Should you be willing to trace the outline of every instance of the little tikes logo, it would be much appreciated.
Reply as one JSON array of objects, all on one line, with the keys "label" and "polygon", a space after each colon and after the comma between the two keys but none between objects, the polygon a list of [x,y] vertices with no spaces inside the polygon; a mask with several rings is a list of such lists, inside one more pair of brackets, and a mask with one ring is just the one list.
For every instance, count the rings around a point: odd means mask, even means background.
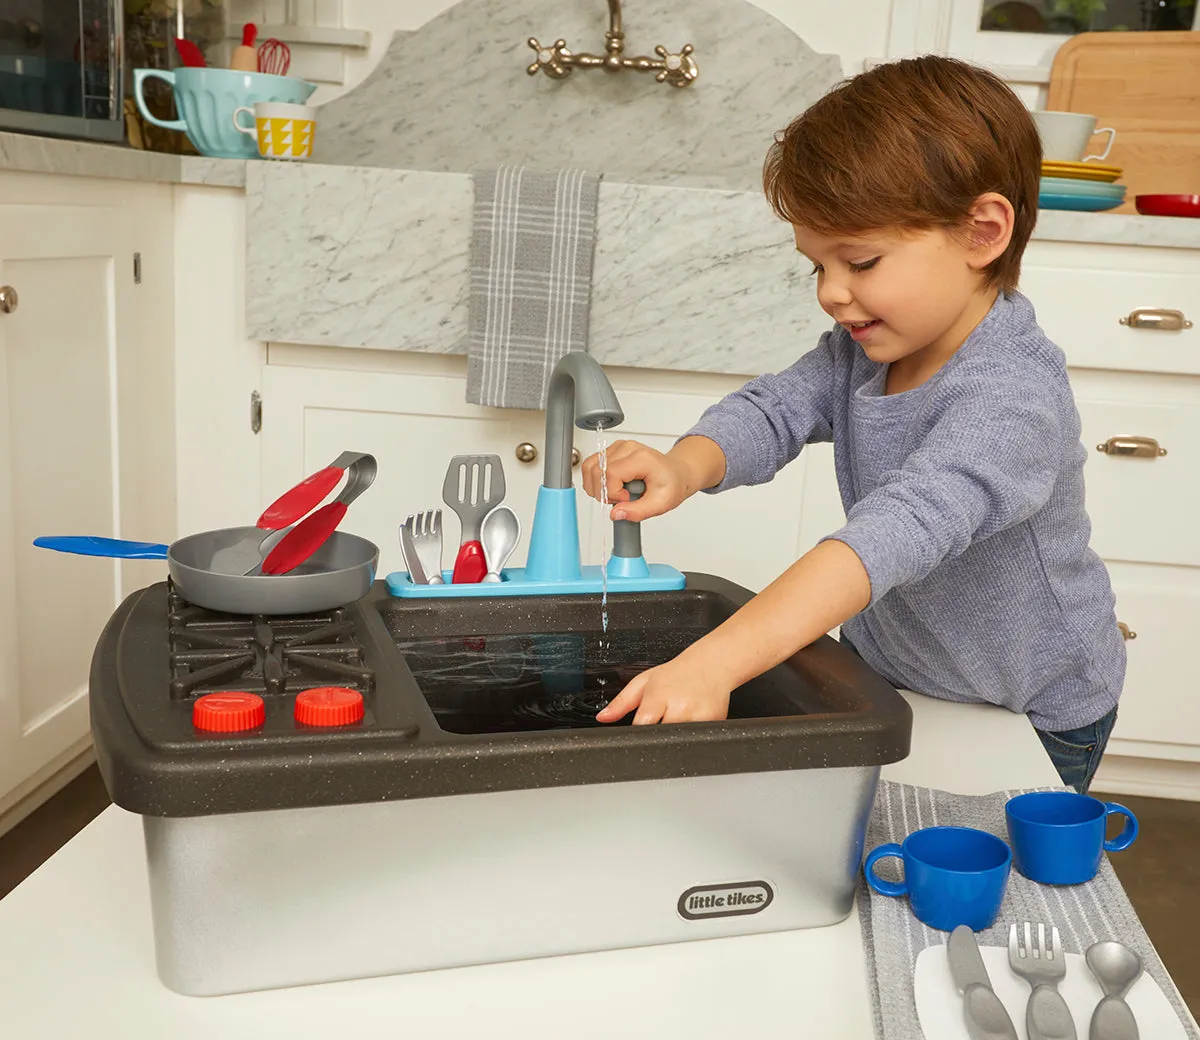
[{"label": "little tikes logo", "polygon": [[724,917],[754,915],[765,910],[773,901],[774,893],[770,883],[761,880],[734,884],[697,886],[688,889],[681,896],[677,904],[677,913],[686,920],[698,920]]}]

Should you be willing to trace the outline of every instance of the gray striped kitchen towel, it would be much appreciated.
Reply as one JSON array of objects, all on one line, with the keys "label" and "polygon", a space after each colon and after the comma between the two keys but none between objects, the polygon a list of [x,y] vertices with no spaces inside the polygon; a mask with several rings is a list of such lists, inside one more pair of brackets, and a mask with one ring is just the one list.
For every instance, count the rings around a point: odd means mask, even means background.
[{"label": "gray striped kitchen towel", "polygon": [[578,170],[537,171],[522,166],[473,172],[474,212],[470,262],[469,331],[467,402],[492,406],[531,409],[544,408],[549,378],[555,364],[568,351],[586,351],[596,224],[599,175]]},{"label": "gray striped kitchen towel", "polygon": [[[1085,884],[1067,887],[1038,885],[1013,870],[997,924],[977,936],[981,945],[1006,946],[1009,923],[1028,921],[1058,925],[1066,951],[1081,954],[1096,940],[1118,939],[1142,955],[1147,972],[1156,980],[1177,1012],[1188,1036],[1196,1037],[1185,1005],[1154,948],[1106,857],[1096,878]],[[912,915],[907,899],[882,896],[870,889],[861,874],[857,901],[875,1017],[875,1032],[879,1040],[924,1040],[916,1009],[913,984],[915,961],[922,948],[945,943],[946,934],[926,927]],[[881,781],[868,827],[866,850],[888,842],[901,843],[910,832],[933,825],[968,826],[993,833],[1007,842],[1004,807],[1008,799],[1024,791],[1013,790],[982,796],[963,796],[932,789]],[[882,877],[898,879],[899,860],[884,860],[876,867]]]}]

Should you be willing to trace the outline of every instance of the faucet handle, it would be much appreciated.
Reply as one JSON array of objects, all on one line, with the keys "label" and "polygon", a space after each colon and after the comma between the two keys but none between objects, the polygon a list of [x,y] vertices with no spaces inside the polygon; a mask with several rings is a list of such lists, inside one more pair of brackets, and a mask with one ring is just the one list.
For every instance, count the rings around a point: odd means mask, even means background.
[{"label": "faucet handle", "polygon": [[527,74],[534,75],[540,70],[552,78],[564,78],[572,71],[563,59],[571,57],[571,53],[567,48],[565,40],[559,39],[549,46],[544,46],[535,37],[530,37],[527,41],[527,45],[536,53],[536,60],[527,67]]},{"label": "faucet handle", "polygon": [[[613,521],[613,555],[626,559],[635,559],[643,556],[639,522],[626,520]],[[624,487],[630,496],[630,501],[635,501],[645,493],[645,482],[639,479],[624,482]]]},{"label": "faucet handle", "polygon": [[698,67],[696,62],[691,56],[694,51],[692,44],[685,44],[679,52],[671,53],[661,44],[653,48],[661,60],[657,65],[662,69],[655,77],[657,82],[666,82],[675,87],[686,86],[698,77]]}]

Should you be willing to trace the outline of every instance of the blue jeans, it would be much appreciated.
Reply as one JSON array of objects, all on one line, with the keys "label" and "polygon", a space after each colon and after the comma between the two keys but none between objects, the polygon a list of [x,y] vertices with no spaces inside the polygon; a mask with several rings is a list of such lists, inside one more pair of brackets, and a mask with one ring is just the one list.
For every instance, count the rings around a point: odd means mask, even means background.
[{"label": "blue jeans", "polygon": [[1086,794],[1099,765],[1117,717],[1117,708],[1115,707],[1094,723],[1073,730],[1052,732],[1035,729],[1051,761],[1065,785],[1073,787],[1080,793]]},{"label": "blue jeans", "polygon": [[[1033,727],[1064,785],[1072,787],[1082,794],[1086,794],[1101,760],[1117,717],[1117,708],[1115,707],[1094,723],[1068,731],[1044,731]],[[841,643],[857,654],[857,650],[845,634],[840,634],[839,638]]]}]

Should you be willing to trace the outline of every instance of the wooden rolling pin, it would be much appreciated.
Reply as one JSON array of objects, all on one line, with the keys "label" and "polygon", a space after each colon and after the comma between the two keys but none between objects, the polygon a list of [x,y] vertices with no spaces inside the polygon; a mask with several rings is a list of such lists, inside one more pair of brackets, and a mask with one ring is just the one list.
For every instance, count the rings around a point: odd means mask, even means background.
[{"label": "wooden rolling pin", "polygon": [[231,56],[230,67],[233,70],[252,72],[258,71],[258,56],[254,45],[257,34],[257,26],[253,23],[247,23],[244,25],[241,45],[235,48]]}]

